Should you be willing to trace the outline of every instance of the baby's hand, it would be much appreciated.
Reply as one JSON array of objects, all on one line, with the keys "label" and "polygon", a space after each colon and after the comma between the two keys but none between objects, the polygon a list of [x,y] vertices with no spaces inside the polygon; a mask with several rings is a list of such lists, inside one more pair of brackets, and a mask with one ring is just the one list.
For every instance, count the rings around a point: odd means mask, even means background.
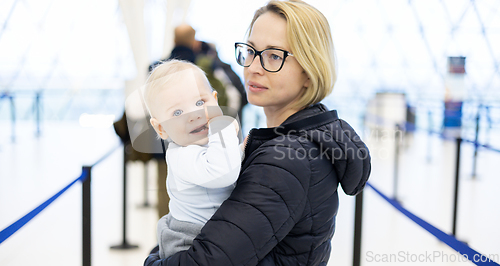
[{"label": "baby's hand", "polygon": [[242,150],[244,151],[245,148],[247,144],[248,140],[249,135],[248,137],[248,135],[244,138]]},{"label": "baby's hand", "polygon": [[205,112],[206,118],[208,122],[209,123],[211,122],[209,121],[216,117],[222,116],[223,115],[222,111],[219,106],[209,106],[205,108]]},{"label": "baby's hand", "polygon": [[239,132],[240,128],[238,121],[234,118],[230,116],[227,116],[223,115],[221,116],[217,116],[212,118],[208,121],[208,125],[211,129],[211,132],[216,132],[220,131],[225,128],[232,125],[235,129],[237,134]]},{"label": "baby's hand", "polygon": [[237,134],[239,132],[240,128],[238,121],[235,119],[234,120],[232,123],[234,126]]}]

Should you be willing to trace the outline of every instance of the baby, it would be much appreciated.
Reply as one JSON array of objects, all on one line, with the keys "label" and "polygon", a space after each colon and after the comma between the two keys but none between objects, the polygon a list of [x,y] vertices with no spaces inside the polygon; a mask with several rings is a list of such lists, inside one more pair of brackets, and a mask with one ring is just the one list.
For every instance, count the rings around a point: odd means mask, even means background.
[{"label": "baby", "polygon": [[170,141],[166,152],[166,159],[168,168],[167,183],[167,191],[170,198],[169,208],[170,212],[158,221],[157,232],[161,259],[166,258],[180,251],[188,249],[191,245],[194,238],[219,207],[229,196],[233,189],[240,170],[242,152],[238,137],[239,128],[236,120],[228,116],[223,116],[217,101],[217,92],[213,91],[203,71],[193,64],[183,61],[171,60],[161,64],[155,68],[148,79],[144,88],[144,99],[151,117],[150,121],[160,138]]}]

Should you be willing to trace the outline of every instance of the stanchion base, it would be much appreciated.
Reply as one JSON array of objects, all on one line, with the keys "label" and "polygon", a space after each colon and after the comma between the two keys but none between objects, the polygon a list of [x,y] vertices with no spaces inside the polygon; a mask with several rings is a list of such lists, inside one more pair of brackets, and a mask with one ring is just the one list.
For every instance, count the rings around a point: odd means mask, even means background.
[{"label": "stanchion base", "polygon": [[121,250],[132,249],[138,248],[138,246],[136,245],[132,245],[126,242],[123,242],[123,243],[119,245],[109,247],[112,249],[117,249]]},{"label": "stanchion base", "polygon": [[399,204],[402,205],[402,200],[401,202],[400,198],[392,198],[392,200],[393,200]]}]

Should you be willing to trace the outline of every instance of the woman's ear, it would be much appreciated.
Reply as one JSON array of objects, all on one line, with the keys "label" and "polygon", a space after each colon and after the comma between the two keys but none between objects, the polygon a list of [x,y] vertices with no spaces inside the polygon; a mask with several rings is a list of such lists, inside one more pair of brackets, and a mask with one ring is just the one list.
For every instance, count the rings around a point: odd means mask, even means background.
[{"label": "woman's ear", "polygon": [[303,87],[308,88],[309,88],[310,84],[311,86],[311,81],[309,77],[307,77],[307,79],[304,84]]},{"label": "woman's ear", "polygon": [[166,140],[167,138],[168,140],[168,135],[162,126],[157,119],[152,117],[150,120],[150,122],[154,129],[161,138]]}]

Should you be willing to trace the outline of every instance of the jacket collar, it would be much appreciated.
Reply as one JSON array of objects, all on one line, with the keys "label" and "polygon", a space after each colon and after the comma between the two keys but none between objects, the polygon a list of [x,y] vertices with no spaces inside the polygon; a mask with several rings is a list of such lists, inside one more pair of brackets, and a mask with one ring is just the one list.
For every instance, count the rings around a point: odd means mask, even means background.
[{"label": "jacket collar", "polygon": [[322,104],[315,104],[301,110],[287,118],[280,126],[271,128],[267,128],[251,129],[251,136],[260,139],[271,139],[282,134],[287,134],[301,130],[306,130],[310,129],[326,124],[330,123],[338,119],[337,111],[334,110],[330,111]]},{"label": "jacket collar", "polygon": [[278,127],[253,129],[250,132],[248,141],[245,150],[245,158],[248,158],[249,155],[264,142],[280,136],[289,135],[297,135],[304,131],[310,130],[326,124],[332,123],[334,121],[338,120],[338,116],[335,110],[330,111],[322,104],[315,104],[297,112],[288,118]]},{"label": "jacket collar", "polygon": [[328,111],[327,107],[322,104],[318,103],[317,104],[311,105],[297,112],[286,119],[282,124],[283,125],[288,124],[319,114],[323,113]]}]

